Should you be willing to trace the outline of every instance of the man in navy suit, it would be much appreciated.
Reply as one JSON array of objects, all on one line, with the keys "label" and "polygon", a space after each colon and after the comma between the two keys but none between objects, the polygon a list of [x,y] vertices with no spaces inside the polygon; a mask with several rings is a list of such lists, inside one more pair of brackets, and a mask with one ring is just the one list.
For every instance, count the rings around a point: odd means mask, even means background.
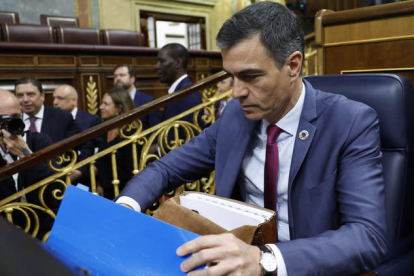
[{"label": "man in navy suit", "polygon": [[[120,64],[115,67],[114,72],[114,85],[121,86],[130,93],[131,97],[134,101],[135,107],[138,107],[154,100],[154,97],[151,96],[137,90],[135,86],[136,78],[136,74],[135,70],[131,65],[125,64]],[[147,129],[156,125],[161,122],[161,116],[159,111],[155,111],[151,113],[144,116],[140,119],[143,125],[143,130]]]},{"label": "man in navy suit", "polygon": [[[163,46],[158,54],[158,61],[155,67],[161,82],[169,85],[168,93],[170,94],[191,85],[192,83],[187,74],[187,69],[189,58],[189,54],[186,48],[180,44],[174,43]],[[164,121],[202,103],[201,93],[197,92],[182,99],[170,104],[164,108],[162,119]],[[190,114],[181,119],[193,123],[193,115]]]},{"label": "man in navy suit", "polygon": [[[232,97],[236,100],[230,101],[219,120],[186,144],[153,163],[131,180],[123,190],[117,202],[138,211],[147,209],[163,192],[192,181],[215,169],[216,193],[221,196],[237,198],[249,203],[263,206],[266,201],[273,200],[278,217],[278,243],[259,248],[245,243],[229,234],[203,236],[187,243],[177,249],[178,256],[192,255],[180,265],[183,272],[188,272],[201,265],[215,263],[202,271],[207,275],[351,275],[371,270],[383,262],[388,250],[386,236],[384,186],[382,174],[380,142],[377,114],[372,108],[337,95],[315,90],[301,75],[304,52],[304,35],[295,15],[281,4],[265,1],[250,5],[225,22],[217,37],[217,44],[221,48],[224,69],[234,77]],[[264,169],[278,158],[274,182],[264,181],[270,179]],[[269,187],[277,190],[275,197],[270,197],[264,191]],[[278,128],[280,134],[273,138],[266,131]],[[277,156],[268,161],[267,152],[275,153],[272,149],[278,148]]]},{"label": "man in navy suit", "polygon": [[[45,96],[40,82],[34,78],[21,78],[16,81],[15,86],[15,92],[23,111],[23,120],[26,126],[25,131],[39,132],[48,135],[52,142],[55,143],[70,137],[80,132],[81,130],[69,112],[45,105],[44,104]],[[87,142],[79,147],[80,154],[78,160],[82,160],[93,154],[93,149],[92,142]],[[87,174],[90,169],[85,166],[79,170],[74,170],[71,175],[71,179],[72,183],[75,183],[82,178],[83,174]]]}]

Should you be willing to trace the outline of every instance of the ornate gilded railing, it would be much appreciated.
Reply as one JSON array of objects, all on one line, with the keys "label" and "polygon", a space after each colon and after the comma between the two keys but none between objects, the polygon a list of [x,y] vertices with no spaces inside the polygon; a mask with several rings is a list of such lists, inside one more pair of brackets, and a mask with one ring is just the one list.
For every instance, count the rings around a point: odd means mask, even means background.
[{"label": "ornate gilded railing", "polygon": [[[90,167],[91,183],[91,191],[97,194],[97,186],[94,165],[96,160],[110,153],[112,162],[113,176],[112,183],[114,188],[115,196],[119,194],[119,182],[117,174],[116,153],[118,149],[127,145],[132,144],[133,175],[138,174],[149,162],[161,158],[157,155],[149,153],[150,146],[156,141],[160,149],[161,156],[187,142],[193,137],[202,131],[198,121],[199,113],[203,114],[205,109],[209,111],[209,115],[201,115],[202,120],[205,124],[214,123],[215,119],[214,103],[224,98],[229,98],[231,91],[218,96],[215,84],[229,75],[227,73],[221,72],[176,93],[162,97],[151,103],[147,104],[128,113],[103,123],[91,129],[53,145],[20,160],[3,167],[0,171],[0,178],[4,179],[37,163],[48,159],[48,164],[56,173],[22,190],[15,194],[0,201],[0,214],[4,213],[7,219],[13,223],[14,217],[19,214],[24,223],[19,225],[23,230],[35,237],[47,239],[49,232],[39,233],[42,214],[53,220],[57,209],[49,206],[45,199],[45,191],[49,188],[53,201],[59,201],[63,198],[64,190],[70,184],[70,175],[72,171],[86,165]],[[141,122],[138,118],[152,111],[184,97],[201,89],[203,103],[175,117],[165,121],[149,129],[143,130]],[[96,154],[77,163],[77,154],[72,148],[109,130],[118,127],[123,141]],[[214,180],[214,171],[210,175],[192,183],[187,183],[178,189],[178,193],[184,190],[194,190],[215,193]],[[29,193],[34,191],[38,192],[39,204],[17,201]],[[193,122],[191,123],[180,119],[193,113]],[[164,199],[163,196],[148,213],[152,213]],[[171,131],[174,139],[167,139]],[[138,147],[142,148],[138,159]],[[172,195],[176,191],[172,191],[167,194]],[[180,129],[181,136],[178,135]]]}]

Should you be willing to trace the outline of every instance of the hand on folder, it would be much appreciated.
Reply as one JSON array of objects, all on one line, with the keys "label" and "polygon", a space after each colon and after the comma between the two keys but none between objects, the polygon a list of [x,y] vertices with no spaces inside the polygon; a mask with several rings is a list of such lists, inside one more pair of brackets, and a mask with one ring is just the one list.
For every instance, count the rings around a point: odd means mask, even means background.
[{"label": "hand on folder", "polygon": [[[208,235],[199,237],[181,246],[177,249],[177,254],[180,256],[185,256],[191,254],[193,256],[181,263],[181,270],[188,273],[189,276],[196,275],[253,275],[263,275],[263,271],[259,263],[261,253],[258,247],[247,244],[240,240],[230,233],[224,233],[226,234],[214,235]],[[189,272],[190,271],[205,264],[210,264],[205,270]]]}]

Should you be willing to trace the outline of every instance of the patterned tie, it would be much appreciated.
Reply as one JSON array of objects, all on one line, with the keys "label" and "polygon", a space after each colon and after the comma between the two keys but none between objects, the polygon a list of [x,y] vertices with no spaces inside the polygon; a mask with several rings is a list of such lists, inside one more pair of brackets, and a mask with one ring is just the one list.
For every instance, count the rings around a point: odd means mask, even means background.
[{"label": "patterned tie", "polygon": [[29,117],[30,123],[29,131],[33,132],[37,132],[36,123],[35,125],[36,117]]},{"label": "patterned tie", "polygon": [[281,129],[275,125],[269,125],[267,128],[267,135],[266,156],[265,163],[264,186],[264,207],[272,210],[276,211],[277,191],[278,172],[279,166],[279,158],[278,149],[277,145],[276,140],[281,131]]}]

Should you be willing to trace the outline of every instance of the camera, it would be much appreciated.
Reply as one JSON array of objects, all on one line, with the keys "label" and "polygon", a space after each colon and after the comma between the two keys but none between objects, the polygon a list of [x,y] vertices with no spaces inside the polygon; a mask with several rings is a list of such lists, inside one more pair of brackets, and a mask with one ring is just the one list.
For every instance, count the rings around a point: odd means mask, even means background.
[{"label": "camera", "polygon": [[6,130],[13,135],[23,135],[25,127],[25,125],[22,119],[18,118],[14,118],[9,115],[0,115],[0,129],[4,129]]}]

